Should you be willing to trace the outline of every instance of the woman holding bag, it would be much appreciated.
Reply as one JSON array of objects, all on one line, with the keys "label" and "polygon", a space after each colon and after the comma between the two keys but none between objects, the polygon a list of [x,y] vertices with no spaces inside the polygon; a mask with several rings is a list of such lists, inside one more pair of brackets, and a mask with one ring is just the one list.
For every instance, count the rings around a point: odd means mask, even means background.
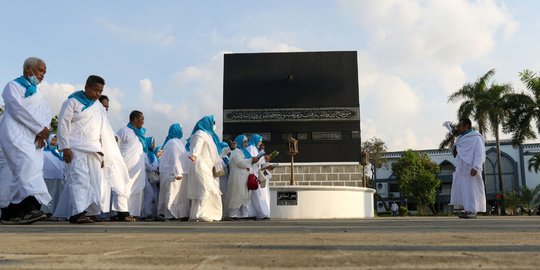
[{"label": "woman holding bag", "polygon": [[244,135],[238,135],[235,139],[237,146],[237,148],[231,152],[230,163],[230,171],[225,202],[224,205],[226,209],[225,214],[231,219],[245,218],[248,217],[248,207],[250,200],[249,191],[247,185],[247,180],[250,174],[252,174],[252,164],[257,163],[260,159],[257,157],[252,157],[250,153],[246,149],[248,142],[248,138]]}]

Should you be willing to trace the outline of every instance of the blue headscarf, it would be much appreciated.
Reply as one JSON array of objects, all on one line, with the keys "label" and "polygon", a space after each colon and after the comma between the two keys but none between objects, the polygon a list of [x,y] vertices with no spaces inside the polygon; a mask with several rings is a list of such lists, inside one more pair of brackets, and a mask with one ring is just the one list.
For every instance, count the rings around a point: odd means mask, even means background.
[{"label": "blue headscarf", "polygon": [[37,86],[31,84],[24,76],[21,76],[14,80],[14,81],[20,84],[20,85],[26,89],[25,96],[25,98],[31,96],[37,92]]},{"label": "blue headscarf", "polygon": [[262,142],[263,137],[261,135],[257,134],[252,134],[250,138],[248,144],[248,146],[254,146],[258,151],[258,143],[261,142]]},{"label": "blue headscarf", "polygon": [[225,142],[221,141],[223,142],[220,142],[220,146],[222,150],[225,148],[229,147],[229,145]]},{"label": "blue headscarf", "polygon": [[163,144],[163,147],[165,147],[166,143],[171,139],[175,138],[177,139],[181,139],[183,136],[183,131],[181,126],[179,123],[175,123],[171,125],[168,132],[168,135],[165,140]]},{"label": "blue headscarf", "polygon": [[147,146],[149,151],[147,151],[147,156],[152,164],[157,157],[157,156],[152,149],[150,149],[152,145],[154,142],[155,138],[153,137],[146,137],[145,140]]},{"label": "blue headscarf", "polygon": [[83,111],[94,104],[95,101],[90,99],[86,97],[83,90],[81,90],[71,94],[68,98],[74,98],[83,104],[84,106],[82,110]]},{"label": "blue headscarf", "polygon": [[56,157],[60,160],[63,161],[62,155],[63,154],[59,152],[57,148],[58,148],[57,145],[53,146],[51,146],[51,142],[54,137],[56,136],[55,134],[51,134],[49,137],[48,141],[47,139],[47,144],[45,148],[44,147],[44,151],[48,151],[50,152]]},{"label": "blue headscarf", "polygon": [[[197,122],[191,134],[192,135],[196,133],[197,131],[201,130],[210,135],[212,138],[214,142],[218,152],[218,155],[221,155],[222,149],[223,147],[220,142],[219,138],[215,132],[213,131],[214,121],[214,117],[211,115],[204,117]],[[189,139],[186,145],[186,148],[189,152],[190,143]]]},{"label": "blue headscarf", "polygon": [[141,143],[143,148],[144,153],[148,153],[149,149],[149,147],[146,142],[146,137],[144,136],[146,132],[146,129],[142,127],[140,128],[135,128],[131,123],[128,123],[127,127],[133,130]]},{"label": "blue headscarf", "polygon": [[246,158],[252,158],[252,157],[251,153],[244,148],[243,145],[244,140],[248,139],[247,138],[245,135],[241,134],[236,137],[234,141],[236,142],[237,146],[238,149],[242,150],[243,153]]}]

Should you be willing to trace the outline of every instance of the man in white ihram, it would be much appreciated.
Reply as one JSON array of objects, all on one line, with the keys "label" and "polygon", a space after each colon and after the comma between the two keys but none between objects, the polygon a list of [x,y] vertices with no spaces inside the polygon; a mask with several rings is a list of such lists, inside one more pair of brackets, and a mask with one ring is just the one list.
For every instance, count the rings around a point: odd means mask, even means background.
[{"label": "man in white ihram", "polygon": [[106,115],[105,108],[97,100],[101,96],[105,83],[104,79],[96,75],[92,75],[87,78],[84,91],[79,91],[72,93],[63,104],[59,115],[58,138],[58,145],[63,154],[63,158],[66,163],[66,186],[62,195],[63,204],[55,212],[55,216],[68,217],[71,223],[81,224],[94,222],[92,217],[109,211],[109,201],[103,202],[101,186],[103,181],[107,181],[109,185],[117,195],[113,201],[113,209],[120,213],[127,212],[126,184],[129,178],[127,170],[115,140],[114,133]]},{"label": "man in white ihram", "polygon": [[43,150],[49,135],[48,127],[51,121],[52,113],[50,108],[41,92],[36,86],[45,78],[46,66],[44,61],[35,57],[30,57],[23,63],[23,75],[7,84],[2,94],[5,105],[5,110],[0,121],[0,206],[2,213],[1,219],[3,224],[28,224],[48,217],[40,210],[41,204],[48,205],[51,199],[43,177],[43,171],[44,157]]},{"label": "man in white ihram", "polygon": [[144,188],[146,180],[146,167],[145,163],[146,155],[150,148],[146,145],[146,139],[145,134],[147,129],[143,128],[144,122],[144,116],[142,112],[136,110],[131,112],[129,118],[130,122],[125,126],[118,130],[117,135],[119,147],[129,172],[130,181],[127,186],[126,192],[128,193],[128,206],[130,214],[140,218],[143,202]]},{"label": "man in white ihram", "polygon": [[457,128],[460,134],[457,138],[453,149],[453,153],[456,159],[456,168],[453,177],[450,205],[453,205],[455,210],[465,210],[458,217],[467,219],[476,218],[477,212],[486,212],[486,200],[483,180],[482,179],[482,166],[485,161],[485,145],[482,135],[478,132],[472,129],[470,119],[461,119],[458,124]]}]

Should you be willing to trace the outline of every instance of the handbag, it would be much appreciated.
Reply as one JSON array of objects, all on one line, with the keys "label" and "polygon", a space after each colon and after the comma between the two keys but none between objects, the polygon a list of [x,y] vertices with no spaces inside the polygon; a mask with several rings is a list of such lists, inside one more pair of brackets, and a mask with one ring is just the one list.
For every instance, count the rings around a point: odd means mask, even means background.
[{"label": "handbag", "polygon": [[223,168],[221,170],[217,171],[216,170],[214,166],[212,170],[213,174],[213,177],[216,178],[220,177],[225,175],[225,172]]},{"label": "handbag", "polygon": [[247,186],[248,190],[257,190],[259,187],[259,185],[257,177],[253,174],[249,174],[248,178],[247,179]]}]

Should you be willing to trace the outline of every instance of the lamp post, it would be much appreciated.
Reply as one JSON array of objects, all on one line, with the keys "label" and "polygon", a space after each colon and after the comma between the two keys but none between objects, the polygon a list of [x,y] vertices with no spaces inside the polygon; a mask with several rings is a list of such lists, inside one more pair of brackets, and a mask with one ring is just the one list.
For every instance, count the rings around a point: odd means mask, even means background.
[{"label": "lamp post", "polygon": [[362,183],[363,187],[366,187],[366,176],[365,178],[366,171],[366,167],[369,163],[369,153],[367,152],[361,152],[361,159],[360,163],[362,166]]},{"label": "lamp post", "polygon": [[288,141],[288,153],[291,157],[291,174],[290,185],[295,185],[294,180],[294,157],[298,152],[298,140],[295,139],[291,136]]}]

